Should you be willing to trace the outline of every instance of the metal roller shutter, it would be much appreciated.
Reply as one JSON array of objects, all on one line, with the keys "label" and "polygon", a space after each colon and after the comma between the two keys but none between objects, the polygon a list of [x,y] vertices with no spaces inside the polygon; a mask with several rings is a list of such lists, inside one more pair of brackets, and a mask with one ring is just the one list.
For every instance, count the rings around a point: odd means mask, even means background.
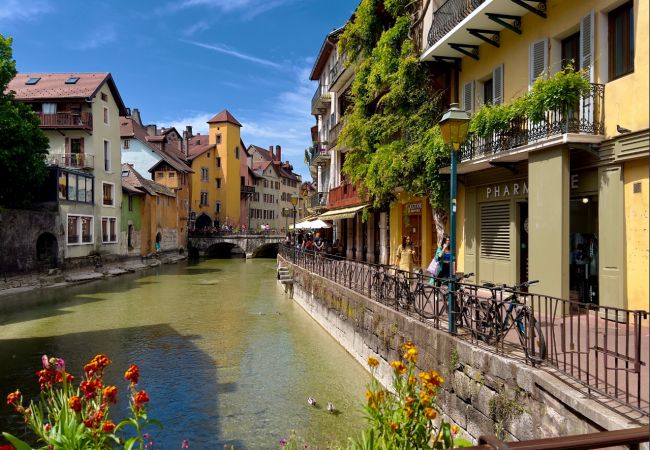
[{"label": "metal roller shutter", "polygon": [[510,202],[504,203],[490,203],[482,204],[480,208],[480,254],[481,258],[497,259],[502,260],[510,260]]}]

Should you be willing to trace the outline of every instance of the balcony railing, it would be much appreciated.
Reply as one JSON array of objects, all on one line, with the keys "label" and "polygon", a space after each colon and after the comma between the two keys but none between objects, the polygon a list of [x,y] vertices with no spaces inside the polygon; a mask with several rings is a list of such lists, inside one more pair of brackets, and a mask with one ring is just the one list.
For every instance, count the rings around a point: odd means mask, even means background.
[{"label": "balcony railing", "polygon": [[311,102],[312,109],[312,113],[316,113],[319,109],[324,108],[323,102],[329,101],[330,97],[330,92],[329,94],[328,86],[321,83],[319,83],[318,87],[312,98],[312,104]]},{"label": "balcony railing", "polygon": [[449,32],[479,6],[487,0],[448,0],[438,8],[433,14],[432,24],[428,34],[428,47],[432,46]]},{"label": "balcony railing", "polygon": [[542,121],[534,122],[526,117],[519,119],[514,119],[506,130],[496,132],[489,136],[471,136],[461,150],[460,155],[461,161],[470,160],[498,154],[514,148],[542,141],[551,137],[568,133],[600,135],[604,134],[604,84],[591,84],[591,88],[588,94],[584,95],[574,109],[567,112],[559,111],[547,111]]},{"label": "balcony railing", "polygon": [[326,145],[325,146],[321,146],[313,152],[313,153],[309,162],[309,166],[315,165],[326,160],[330,160],[330,155]]},{"label": "balcony railing", "polygon": [[255,192],[255,188],[254,186],[242,185],[240,187],[240,192],[242,196],[252,196]]},{"label": "balcony railing", "polygon": [[90,169],[94,168],[94,155],[82,153],[69,153],[65,154],[49,154],[46,158],[46,163],[53,166],[57,166],[66,168],[83,169]]},{"label": "balcony railing", "polygon": [[359,205],[363,202],[358,192],[356,184],[345,183],[335,188],[329,190],[328,208],[331,209]]},{"label": "balcony railing", "polygon": [[88,112],[75,113],[61,112],[60,113],[48,114],[38,113],[41,124],[41,128],[48,129],[66,128],[67,129],[77,129],[92,130],[93,123],[92,120],[92,113]]},{"label": "balcony railing", "polygon": [[324,192],[316,193],[311,195],[308,199],[308,208],[313,209],[326,208],[328,203],[328,193]]},{"label": "balcony railing", "polygon": [[330,129],[329,134],[330,144],[330,148],[332,148],[337,145],[338,138],[343,125],[343,123],[340,119],[339,122]]},{"label": "balcony railing", "polygon": [[338,79],[345,69],[345,61],[347,58],[347,53],[343,53],[337,60],[330,70],[330,83],[331,85],[335,84]]}]

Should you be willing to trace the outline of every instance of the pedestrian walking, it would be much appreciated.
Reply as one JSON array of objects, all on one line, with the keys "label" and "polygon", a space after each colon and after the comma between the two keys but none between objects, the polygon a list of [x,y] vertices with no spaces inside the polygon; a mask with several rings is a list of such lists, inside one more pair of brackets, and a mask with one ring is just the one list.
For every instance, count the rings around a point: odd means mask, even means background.
[{"label": "pedestrian walking", "polygon": [[396,260],[399,270],[408,272],[412,272],[413,268],[413,264],[415,257],[415,251],[412,244],[411,238],[408,236],[403,236],[401,245],[397,247],[396,256]]}]

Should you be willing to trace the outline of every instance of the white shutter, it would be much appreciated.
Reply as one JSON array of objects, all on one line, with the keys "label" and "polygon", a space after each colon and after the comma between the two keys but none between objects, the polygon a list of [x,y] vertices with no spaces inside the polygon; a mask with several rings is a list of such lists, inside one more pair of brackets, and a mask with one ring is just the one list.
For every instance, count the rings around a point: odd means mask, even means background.
[{"label": "white shutter", "polygon": [[463,109],[468,112],[473,112],[474,100],[474,82],[470,80],[470,82],[463,84]]},{"label": "white shutter", "polygon": [[547,70],[548,64],[548,49],[547,38],[531,43],[529,49],[529,88],[533,85],[534,81]]},{"label": "white shutter", "polygon": [[580,39],[579,48],[580,65],[581,69],[586,70],[589,82],[593,83],[595,81],[594,60],[594,14],[593,11],[581,18],[580,27]]},{"label": "white shutter", "polygon": [[504,99],[504,86],[503,69],[504,67],[502,63],[493,70],[493,104],[502,104]]}]

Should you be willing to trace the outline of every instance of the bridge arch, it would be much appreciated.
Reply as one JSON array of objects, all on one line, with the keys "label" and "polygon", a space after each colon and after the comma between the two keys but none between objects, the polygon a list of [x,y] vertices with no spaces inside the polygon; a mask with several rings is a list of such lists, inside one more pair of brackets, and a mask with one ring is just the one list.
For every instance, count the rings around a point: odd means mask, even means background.
[{"label": "bridge arch", "polygon": [[206,249],[204,253],[205,257],[210,258],[245,258],[246,254],[245,250],[235,243],[231,242],[223,241],[225,242],[218,242],[211,245]]},{"label": "bridge arch", "polygon": [[252,258],[276,258],[279,250],[279,243],[264,243],[254,249],[251,253]]},{"label": "bridge arch", "polygon": [[213,223],[211,218],[210,218],[207,214],[203,213],[197,217],[195,224],[195,229],[200,230],[204,228],[208,228],[212,227]]}]

